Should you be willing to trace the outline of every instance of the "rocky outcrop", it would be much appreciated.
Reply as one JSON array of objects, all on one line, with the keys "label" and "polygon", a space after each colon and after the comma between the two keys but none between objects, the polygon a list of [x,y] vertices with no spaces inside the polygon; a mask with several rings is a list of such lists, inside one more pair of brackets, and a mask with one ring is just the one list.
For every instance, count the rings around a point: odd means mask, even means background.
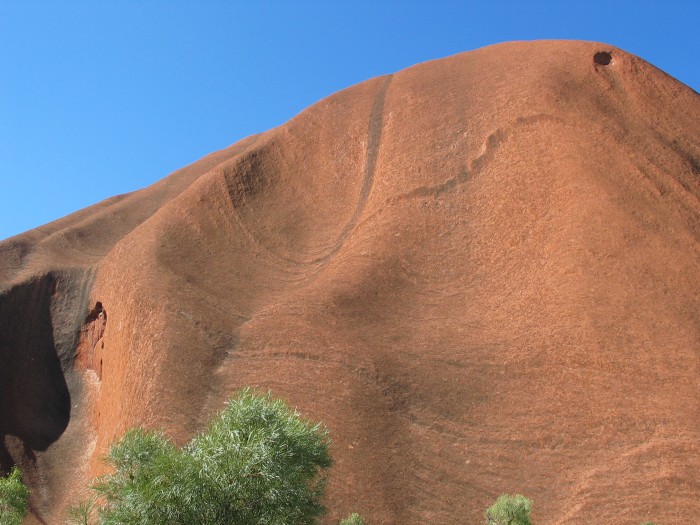
[{"label": "rocky outcrop", "polygon": [[695,474],[700,466],[698,403],[700,346],[700,105],[698,94],[642,60],[616,48],[595,43],[551,41],[503,44],[424,64],[354,86],[319,102],[285,125],[220,151],[144,190],[100,204],[0,244],[0,351],[2,355],[0,417],[2,468],[16,462],[30,466],[34,516],[52,524],[81,484],[104,468],[99,459],[113,440],[135,424],[164,429],[182,443],[205,424],[237,388],[250,385],[286,398],[306,416],[330,426],[335,462],[329,487],[330,522],[357,509],[373,523],[478,523],[486,506],[501,492],[520,492],[534,499],[537,523],[680,523],[693,512],[700,492]]}]

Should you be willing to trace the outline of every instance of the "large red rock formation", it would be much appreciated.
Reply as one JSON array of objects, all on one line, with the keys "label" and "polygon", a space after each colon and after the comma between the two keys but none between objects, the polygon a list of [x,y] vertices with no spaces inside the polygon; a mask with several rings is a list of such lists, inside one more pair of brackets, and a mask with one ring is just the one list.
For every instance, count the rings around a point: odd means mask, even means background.
[{"label": "large red rock formation", "polygon": [[32,488],[34,518],[59,524],[61,508],[101,466],[98,458],[125,429],[137,425],[164,428],[182,443],[200,428],[244,384],[268,389],[330,428],[334,440],[328,523],[356,509],[374,524],[480,523],[484,508],[503,492],[521,492],[535,500],[535,520],[541,524],[636,524],[647,518],[670,525],[697,514],[700,461],[700,101],[697,93],[642,60],[608,45],[573,42],[524,42],[494,46],[432,62],[359,84],[319,102],[285,125],[221,150],[141,191],[114,198],[0,244],[0,463],[22,465]]}]

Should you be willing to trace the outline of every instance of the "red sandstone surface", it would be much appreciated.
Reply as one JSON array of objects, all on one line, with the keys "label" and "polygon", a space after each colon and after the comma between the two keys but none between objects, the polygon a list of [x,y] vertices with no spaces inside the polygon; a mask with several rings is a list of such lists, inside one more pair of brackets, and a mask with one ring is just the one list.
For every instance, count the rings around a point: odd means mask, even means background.
[{"label": "red sandstone surface", "polygon": [[429,62],[354,86],[317,103],[286,124],[215,153],[141,191],[114,198],[0,243],[0,468],[19,463],[32,490],[32,522],[61,523],[62,509],[102,467],[99,458],[127,428],[139,425],[164,429],[185,443],[240,386],[252,385],[284,398],[307,417],[327,423],[334,439],[327,522],[357,510],[373,524],[481,524],[484,509],[502,492],[520,492],[535,500],[534,520],[540,525],[682,523],[697,515],[700,498],[700,101],[697,93],[641,59],[605,44],[549,41],[508,43]]}]

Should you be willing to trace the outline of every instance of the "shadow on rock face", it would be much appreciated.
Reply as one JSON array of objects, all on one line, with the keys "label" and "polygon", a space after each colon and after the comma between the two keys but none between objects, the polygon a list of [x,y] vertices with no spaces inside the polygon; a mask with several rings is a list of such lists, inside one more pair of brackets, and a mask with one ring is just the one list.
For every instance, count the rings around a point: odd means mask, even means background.
[{"label": "shadow on rock face", "polygon": [[[13,287],[0,295],[0,471],[8,471],[14,464],[23,462],[16,454],[20,453],[31,460],[34,451],[44,451],[61,436],[69,423],[71,403],[69,392],[55,345],[51,312],[51,302],[57,285],[54,276],[47,275]],[[4,436],[16,436],[23,444],[23,451],[9,450]]]}]

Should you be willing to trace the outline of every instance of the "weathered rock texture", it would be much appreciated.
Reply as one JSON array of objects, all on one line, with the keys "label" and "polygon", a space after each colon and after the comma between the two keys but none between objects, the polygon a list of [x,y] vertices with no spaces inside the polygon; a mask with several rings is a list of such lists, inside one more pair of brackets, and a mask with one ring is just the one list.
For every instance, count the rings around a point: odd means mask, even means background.
[{"label": "weathered rock texture", "polygon": [[141,191],[114,198],[0,244],[0,463],[23,465],[33,492],[34,519],[60,524],[60,510],[87,478],[103,469],[98,458],[125,429],[136,425],[163,428],[184,443],[242,386],[253,385],[287,399],[306,416],[327,423],[334,439],[328,522],[357,509],[374,524],[480,523],[484,508],[502,492],[521,492],[535,500],[535,520],[541,524],[636,524],[646,519],[672,525],[697,515],[700,492],[700,102],[698,94],[642,60],[607,45],[574,42],[526,42],[499,45],[424,64],[354,86],[316,104],[285,125],[221,150]]}]

